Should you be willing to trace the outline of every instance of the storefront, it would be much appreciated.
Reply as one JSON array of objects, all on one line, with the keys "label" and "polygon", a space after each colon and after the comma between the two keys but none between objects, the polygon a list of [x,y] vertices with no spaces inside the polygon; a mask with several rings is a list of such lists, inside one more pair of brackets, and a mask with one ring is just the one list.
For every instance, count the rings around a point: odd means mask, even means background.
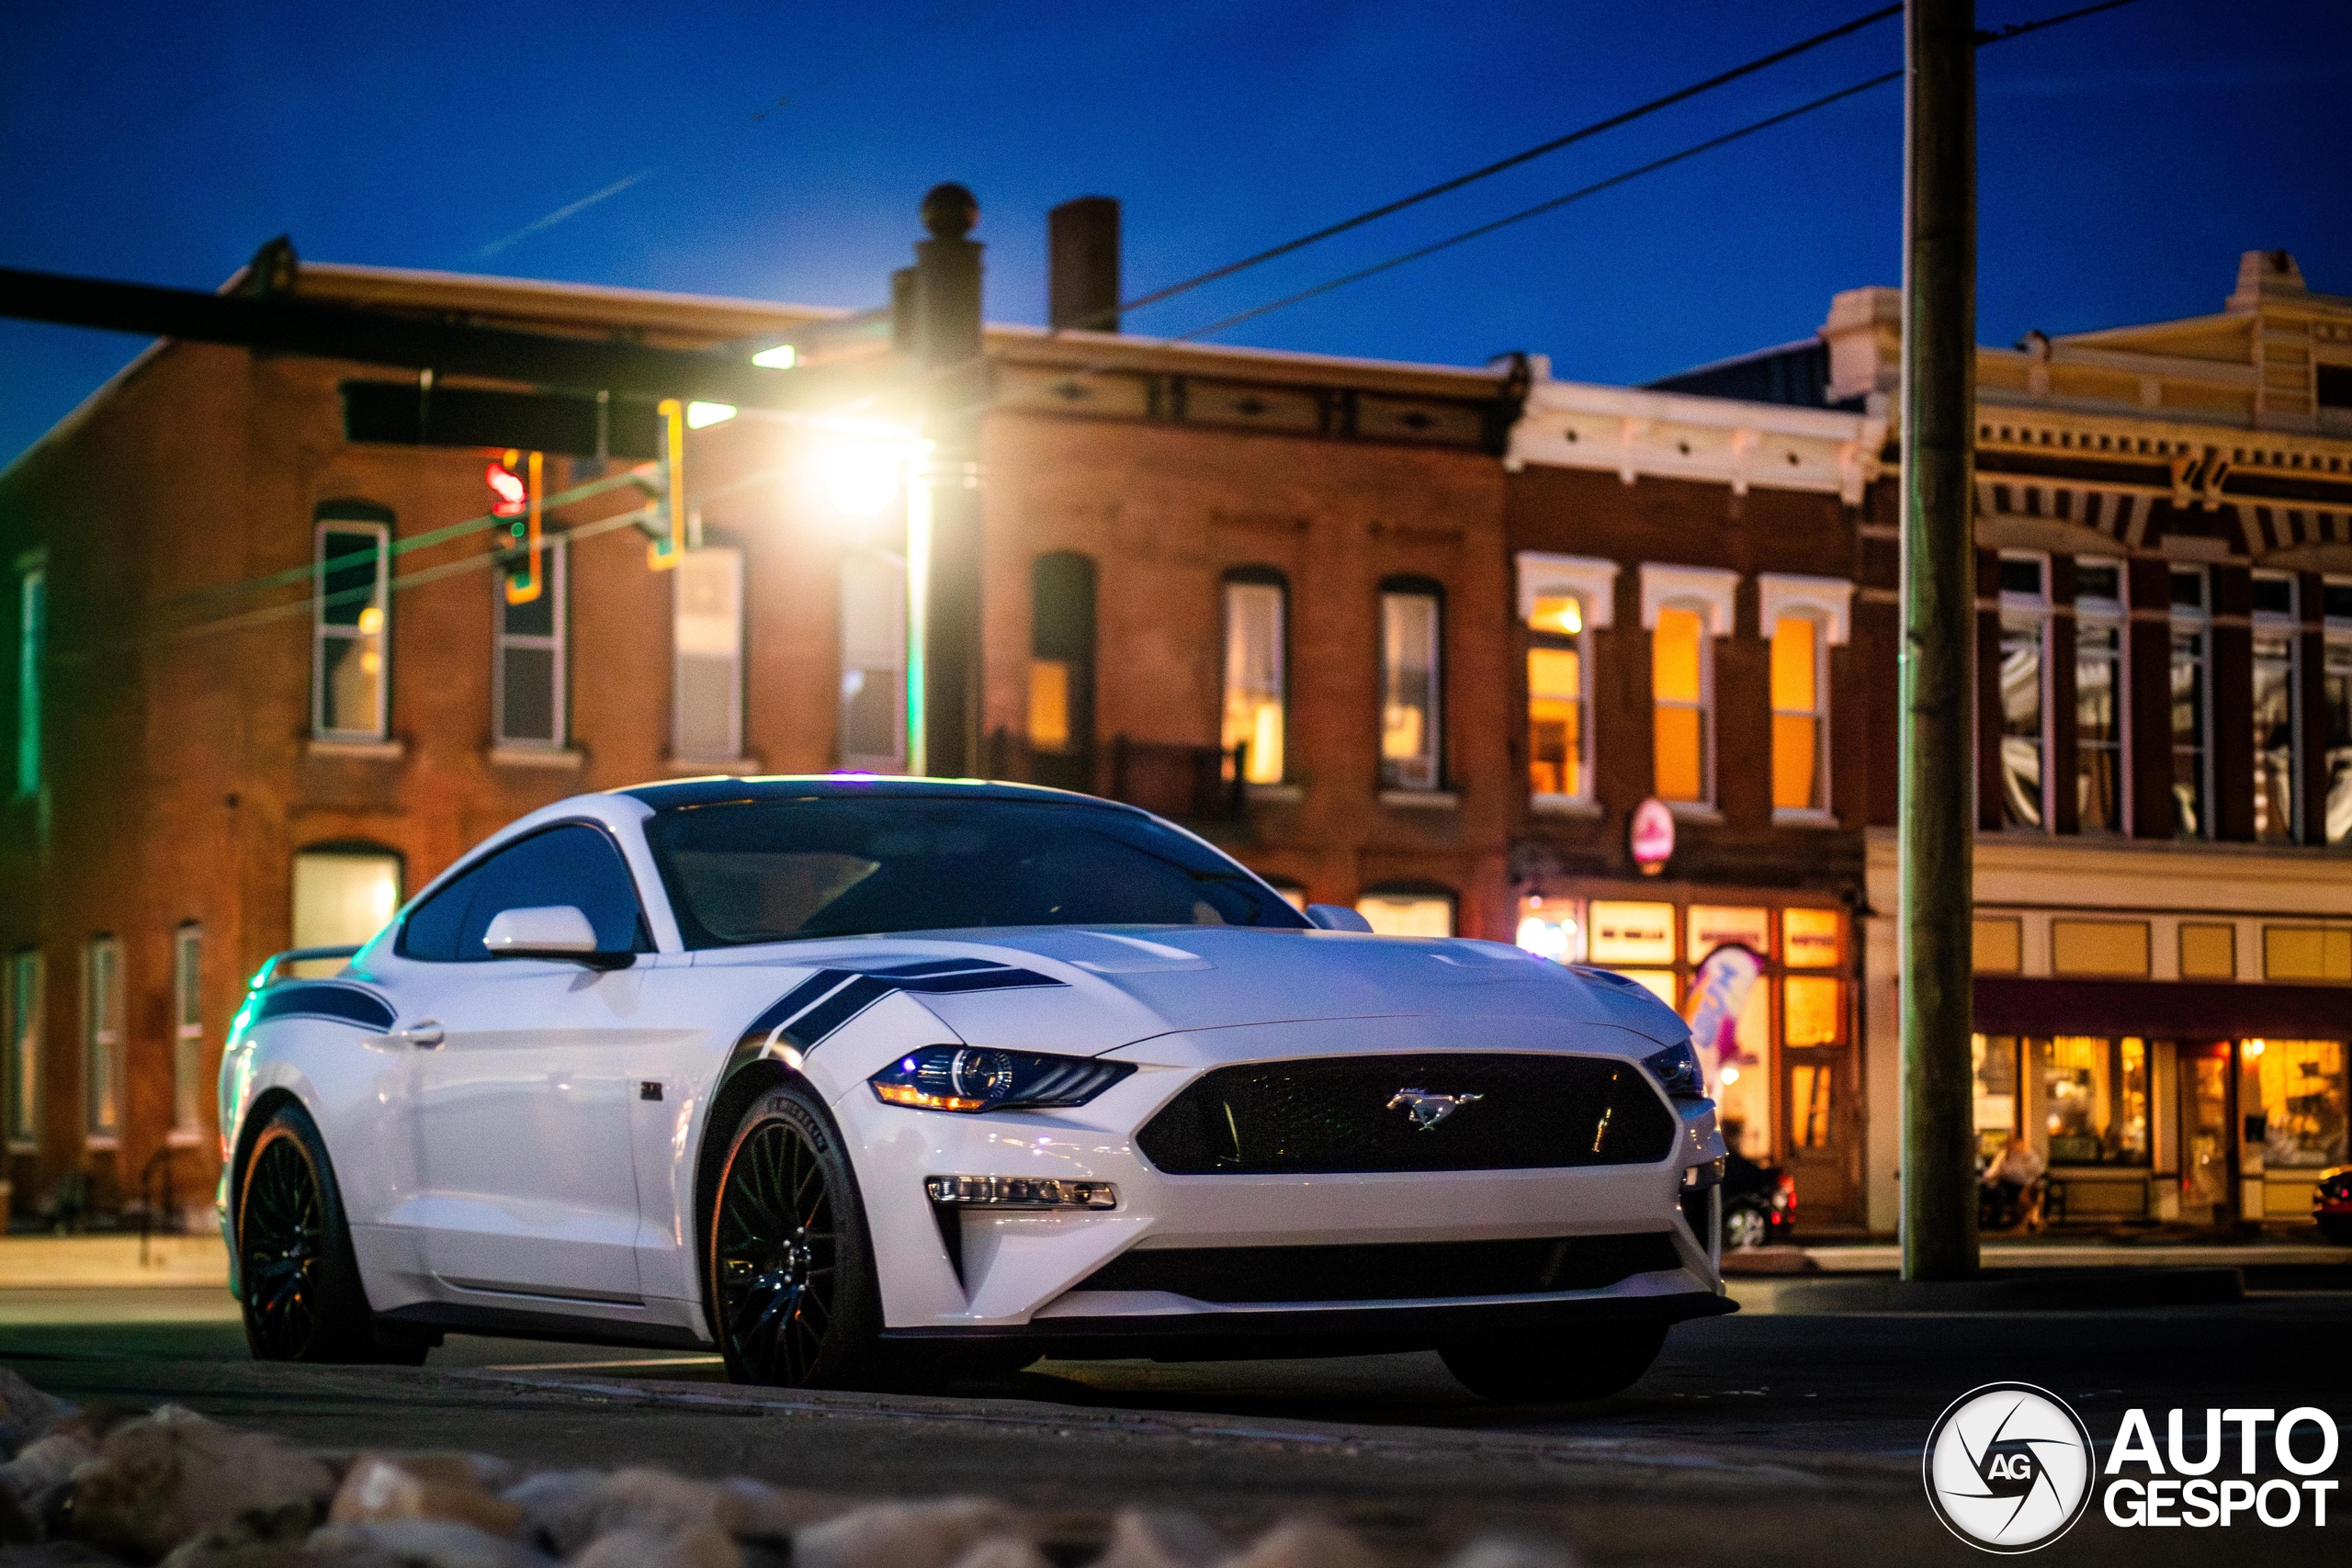
[{"label": "storefront", "polygon": [[[2302,1224],[2320,1173],[2348,1162],[2347,1105],[2352,1102],[2352,914],[2345,913],[2346,868],[2342,857],[2306,852],[2116,842],[2071,844],[1981,836],[1976,853],[1973,1109],[1980,1159],[1990,1161],[2014,1137],[2046,1161],[2051,1181],[2050,1219],[2060,1224]],[[1871,1086],[1900,1084],[1895,956],[1891,917],[1867,921]],[[1873,1095],[1867,1139],[1871,1228],[1892,1231],[1899,1196],[1900,1113],[1891,1089]],[[1870,870],[1873,906],[1893,908],[1892,844],[1872,838]]]},{"label": "storefront", "polygon": [[1787,1168],[1796,1179],[1800,1212],[1808,1231],[1860,1223],[1860,1073],[1849,912],[1828,896],[1710,885],[1577,879],[1574,885],[1525,894],[1520,902],[1519,945],[1549,958],[1611,968],[1644,985],[1712,1037],[1699,1041],[1727,1136],[1747,1158]]}]

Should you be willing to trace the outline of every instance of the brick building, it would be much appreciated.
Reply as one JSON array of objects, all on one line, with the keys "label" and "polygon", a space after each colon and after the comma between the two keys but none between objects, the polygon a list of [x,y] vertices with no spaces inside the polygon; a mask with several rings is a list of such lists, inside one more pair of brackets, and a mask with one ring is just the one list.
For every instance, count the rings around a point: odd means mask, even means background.
[{"label": "brick building", "polygon": [[[211,1077],[247,974],[274,950],[360,940],[463,849],[514,817],[565,795],[670,774],[905,767],[906,446],[855,422],[738,417],[692,433],[685,463],[695,544],[674,571],[650,571],[628,469],[658,451],[650,407],[232,348],[160,342],[0,474],[0,540],[14,569],[6,723],[17,742],[0,852],[0,942],[7,953],[1,1128],[18,1215],[77,1196],[104,1212],[173,1181],[178,1201],[208,1195],[219,1162]],[[1490,636],[1508,615],[1499,440],[1510,421],[1510,376],[993,328],[986,340],[998,398],[983,420],[985,698],[993,771],[1125,795],[1190,821],[1303,897],[1363,904],[1384,925],[1509,933],[1509,656]],[[301,296],[504,325],[694,347],[775,341],[834,313],[718,299],[340,266],[302,266],[289,284]],[[484,471],[510,446],[545,452],[548,592],[531,604],[504,604]]]}]

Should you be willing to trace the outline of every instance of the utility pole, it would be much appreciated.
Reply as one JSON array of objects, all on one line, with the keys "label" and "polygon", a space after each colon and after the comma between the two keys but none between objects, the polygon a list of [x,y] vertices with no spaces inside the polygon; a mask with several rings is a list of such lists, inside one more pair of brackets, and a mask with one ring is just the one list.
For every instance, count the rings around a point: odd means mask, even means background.
[{"label": "utility pole", "polygon": [[1975,179],[1974,0],[1907,0],[1905,240],[1901,435],[1904,642],[1901,652],[1899,842],[1903,1122],[1901,1241],[1905,1280],[1957,1280],[1974,1274],[1978,1264],[1971,1056],[1973,962],[1973,737]]},{"label": "utility pole", "polygon": [[923,493],[910,497],[909,570],[920,675],[915,684],[921,715],[910,714],[920,744],[919,771],[933,776],[968,776],[984,772],[980,747],[982,513],[979,482],[979,420],[988,394],[981,310],[982,244],[967,238],[979,218],[977,198],[961,185],[942,184],[925,196],[921,215],[931,238],[916,244],[917,261],[907,282],[914,357],[922,378],[922,434],[930,447],[927,472],[911,480]]}]

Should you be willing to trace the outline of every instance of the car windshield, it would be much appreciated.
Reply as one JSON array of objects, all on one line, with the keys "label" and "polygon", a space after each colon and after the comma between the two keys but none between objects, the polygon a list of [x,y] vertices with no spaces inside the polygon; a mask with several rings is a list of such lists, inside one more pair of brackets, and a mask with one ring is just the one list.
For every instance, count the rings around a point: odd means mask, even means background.
[{"label": "car windshield", "polygon": [[647,822],[647,835],[686,944],[697,948],[789,940],[936,930],[1040,925],[1175,924],[1304,928],[1305,919],[1240,866],[1199,841],[1135,812],[1071,803],[878,794],[672,807]]}]

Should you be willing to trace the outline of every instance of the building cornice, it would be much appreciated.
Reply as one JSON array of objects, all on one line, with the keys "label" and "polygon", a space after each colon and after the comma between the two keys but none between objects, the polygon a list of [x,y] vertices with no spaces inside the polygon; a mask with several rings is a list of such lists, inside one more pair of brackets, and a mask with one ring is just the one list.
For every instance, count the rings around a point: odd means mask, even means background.
[{"label": "building cornice", "polygon": [[1754,487],[1835,494],[1849,504],[1860,504],[1868,483],[1878,477],[1887,422],[1880,415],[1544,378],[1531,386],[1523,412],[1511,433],[1505,466],[1516,469],[1529,464],[1616,473],[1627,485],[1645,477],[1722,483],[1739,495]]}]

